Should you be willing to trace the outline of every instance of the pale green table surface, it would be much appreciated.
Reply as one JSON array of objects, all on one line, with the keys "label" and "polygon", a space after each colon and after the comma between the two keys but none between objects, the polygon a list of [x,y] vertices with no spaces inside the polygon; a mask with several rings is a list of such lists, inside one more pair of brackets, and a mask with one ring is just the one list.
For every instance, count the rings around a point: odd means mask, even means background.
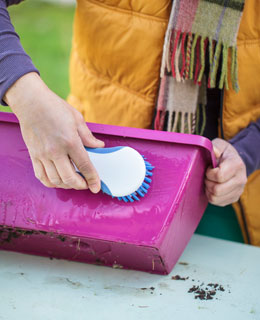
[{"label": "pale green table surface", "polygon": [[[194,235],[179,261],[170,275],[166,276],[155,275],[142,272],[114,269],[106,267],[85,264],[26,255],[10,252],[0,251],[0,320],[9,320],[27,319],[34,320],[89,320],[115,320],[119,319],[130,320],[154,320],[183,320],[195,319],[202,320],[228,319],[243,320],[251,319],[260,320],[260,248],[250,246],[238,243],[198,235]],[[195,295],[187,291],[194,285],[202,284],[217,283],[222,285],[225,291],[218,291],[212,300],[203,300],[195,299]],[[190,277],[185,280],[173,280],[171,276]]]}]

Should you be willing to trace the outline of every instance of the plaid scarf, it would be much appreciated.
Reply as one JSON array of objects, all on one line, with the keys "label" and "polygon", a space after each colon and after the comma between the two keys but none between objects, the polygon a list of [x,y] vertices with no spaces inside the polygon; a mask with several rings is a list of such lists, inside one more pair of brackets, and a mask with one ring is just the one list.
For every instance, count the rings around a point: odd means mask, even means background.
[{"label": "plaid scarf", "polygon": [[[229,89],[229,79],[235,92],[239,91],[238,78],[237,53],[236,40],[244,5],[244,0],[173,0],[172,8],[168,25],[165,37],[160,75],[161,79],[157,104],[157,108],[154,126],[156,130],[161,130],[165,129],[169,131],[202,134],[205,125],[206,87],[210,88]],[[204,110],[202,130],[198,133],[198,110]]]}]

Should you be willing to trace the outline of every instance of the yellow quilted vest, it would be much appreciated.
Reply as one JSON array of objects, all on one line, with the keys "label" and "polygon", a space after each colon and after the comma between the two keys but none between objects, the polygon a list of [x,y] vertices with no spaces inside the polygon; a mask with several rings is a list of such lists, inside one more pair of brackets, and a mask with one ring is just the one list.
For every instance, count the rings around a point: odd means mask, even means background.
[{"label": "yellow quilted vest", "polygon": [[[70,78],[71,92],[68,98],[69,103],[79,110],[88,122],[93,122],[143,128],[150,128],[154,112],[159,84],[159,72],[165,33],[171,8],[172,0],[78,0],[75,18],[70,68]],[[258,16],[260,9],[260,0],[247,0],[238,37],[238,54],[240,91],[238,95],[231,90],[225,92],[223,101],[222,124],[224,138],[229,139],[246,126],[260,117],[260,20]],[[246,241],[256,245],[260,245],[260,169],[249,177],[249,181],[239,203],[234,205]]]},{"label": "yellow quilted vest", "polygon": [[70,76],[71,92],[68,98],[69,103],[82,112],[88,122],[94,122],[144,128],[149,128],[151,125],[159,82],[159,72],[165,32],[171,7],[171,0],[78,0],[75,18],[70,70]]}]

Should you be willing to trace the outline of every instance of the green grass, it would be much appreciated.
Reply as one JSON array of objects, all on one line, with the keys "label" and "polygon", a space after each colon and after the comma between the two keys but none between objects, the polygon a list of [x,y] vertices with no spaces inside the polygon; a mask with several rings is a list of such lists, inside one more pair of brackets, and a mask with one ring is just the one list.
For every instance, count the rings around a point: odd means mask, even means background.
[{"label": "green grass", "polygon": [[[35,65],[40,72],[42,78],[48,86],[62,98],[66,98],[69,92],[68,69],[71,44],[74,10],[74,6],[66,6],[48,3],[37,0],[28,0],[18,5],[9,7],[9,12],[13,23],[17,32],[21,38],[21,42],[25,50],[31,57]],[[9,110],[0,106],[0,110]]]}]

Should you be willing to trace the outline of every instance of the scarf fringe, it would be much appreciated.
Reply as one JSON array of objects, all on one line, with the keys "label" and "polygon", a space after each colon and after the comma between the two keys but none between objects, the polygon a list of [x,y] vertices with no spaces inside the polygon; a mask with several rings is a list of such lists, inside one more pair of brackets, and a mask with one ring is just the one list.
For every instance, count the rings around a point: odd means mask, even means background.
[{"label": "scarf fringe", "polygon": [[[170,55],[164,54],[162,64],[165,70],[172,73],[172,76],[179,82],[189,79],[194,81],[195,84],[201,85],[202,78],[205,71],[206,60],[206,52],[208,49],[209,63],[208,88],[214,88],[218,86],[219,90],[224,88],[229,89],[228,81],[228,77],[230,77],[233,89],[237,92],[239,91],[237,57],[237,50],[236,46],[229,47],[220,41],[214,40],[208,37],[203,37],[198,34],[194,34],[180,31],[181,30],[173,30],[170,36],[171,41]],[[229,67],[228,63],[229,53],[231,53],[230,56],[231,62]]]},{"label": "scarf fringe", "polygon": [[[196,110],[196,113],[188,112],[177,111],[169,112],[168,113],[167,127],[165,129],[169,132],[176,132],[190,134],[194,134],[203,135],[205,129],[206,123],[206,105],[200,104]],[[155,125],[155,130],[163,130],[165,121],[166,113],[165,111],[161,111],[157,110]],[[202,122],[199,127],[200,118]],[[202,115],[200,115],[200,110],[201,108]]]},{"label": "scarf fringe", "polygon": [[175,111],[173,112],[169,112],[168,117],[167,127],[167,131],[172,132],[177,132],[190,134],[191,133],[195,133],[196,129],[196,115],[195,113],[191,113],[179,111]]}]

